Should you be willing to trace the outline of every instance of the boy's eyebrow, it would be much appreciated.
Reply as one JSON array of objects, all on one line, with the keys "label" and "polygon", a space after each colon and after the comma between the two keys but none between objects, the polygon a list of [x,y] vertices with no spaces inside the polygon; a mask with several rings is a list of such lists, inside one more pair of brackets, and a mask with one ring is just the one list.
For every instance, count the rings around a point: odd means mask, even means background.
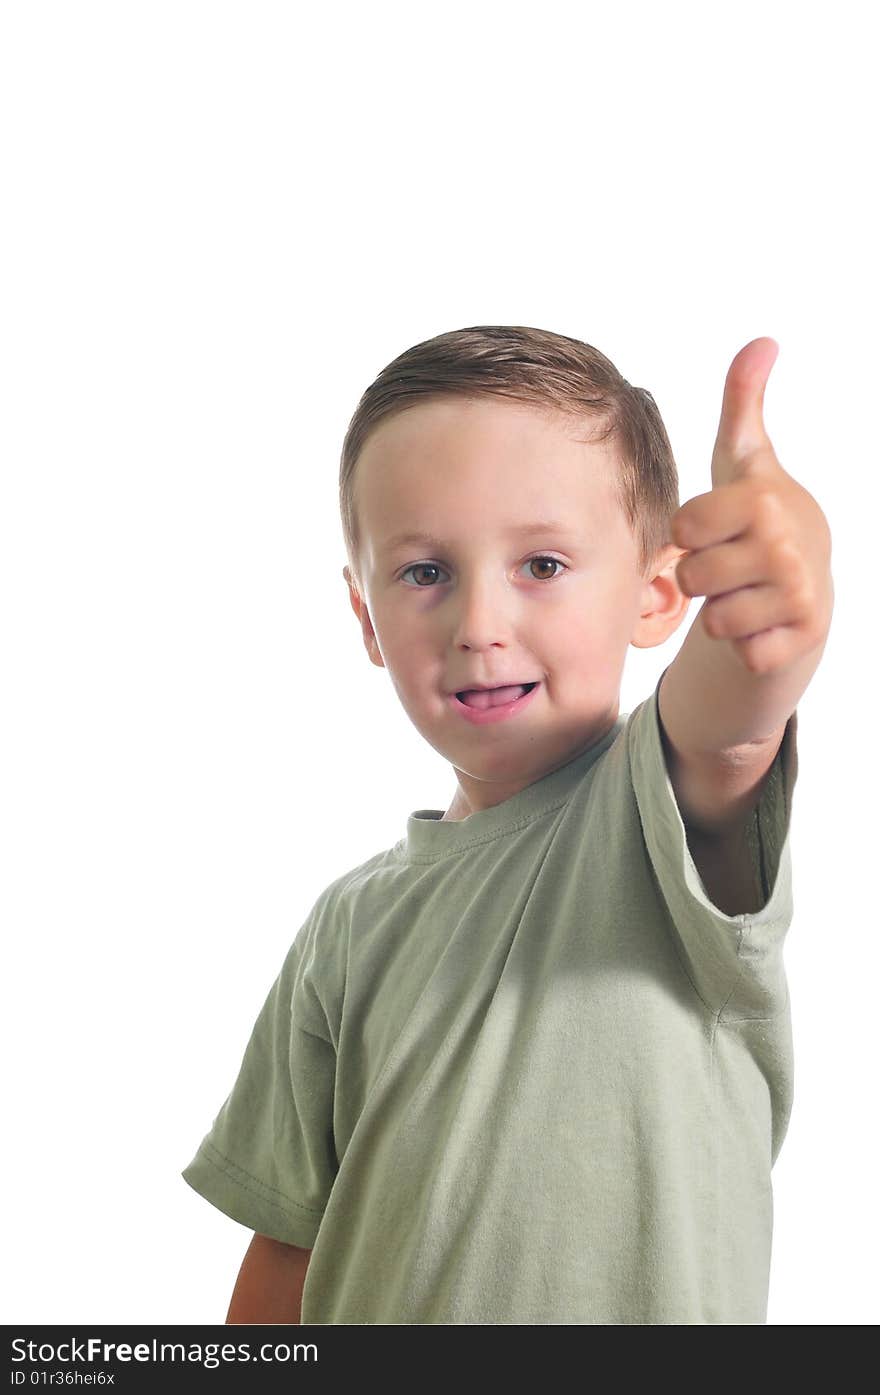
[{"label": "boy's eyebrow", "polygon": [[[525,536],[555,534],[573,537],[579,535],[579,531],[571,526],[554,521],[543,521],[539,520],[508,528],[509,535]],[[433,535],[420,531],[409,531],[391,536],[381,544],[381,551],[388,552],[402,546],[414,544],[443,548],[448,545]]]}]

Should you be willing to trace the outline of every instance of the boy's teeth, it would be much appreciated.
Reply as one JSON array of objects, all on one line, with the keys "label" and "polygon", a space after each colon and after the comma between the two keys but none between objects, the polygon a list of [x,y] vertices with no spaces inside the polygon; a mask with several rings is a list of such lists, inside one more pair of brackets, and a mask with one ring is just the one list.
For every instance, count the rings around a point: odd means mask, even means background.
[{"label": "boy's teeth", "polygon": [[461,695],[461,699],[465,704],[475,708],[484,709],[512,701],[525,693],[528,685],[515,685],[486,690],[472,690],[464,691]]}]

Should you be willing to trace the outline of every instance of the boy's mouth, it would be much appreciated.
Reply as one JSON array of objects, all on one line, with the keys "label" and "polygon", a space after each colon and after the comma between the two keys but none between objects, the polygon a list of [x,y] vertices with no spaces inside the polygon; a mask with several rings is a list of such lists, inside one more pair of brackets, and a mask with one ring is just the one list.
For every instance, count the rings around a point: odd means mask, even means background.
[{"label": "boy's mouth", "polygon": [[509,703],[522,696],[536,686],[535,682],[508,686],[491,689],[463,690],[455,693],[459,700],[466,705],[474,708],[483,709]]}]

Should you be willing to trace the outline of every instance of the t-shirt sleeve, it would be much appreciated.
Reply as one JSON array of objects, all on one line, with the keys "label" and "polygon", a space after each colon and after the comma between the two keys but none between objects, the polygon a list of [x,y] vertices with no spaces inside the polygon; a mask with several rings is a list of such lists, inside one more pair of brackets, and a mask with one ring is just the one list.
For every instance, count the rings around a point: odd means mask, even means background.
[{"label": "t-shirt sleeve", "polygon": [[333,1127],[336,1056],[333,1035],[315,980],[313,943],[305,925],[295,940],[255,1022],[235,1084],[193,1158],[181,1175],[195,1190],[229,1216],[257,1232],[303,1248],[312,1248],[337,1169]]},{"label": "t-shirt sleeve", "polygon": [[789,718],[778,753],[766,777],[759,804],[750,817],[747,835],[756,881],[765,899],[760,910],[728,916],[712,903],[692,857],[662,747],[658,702],[662,674],[651,696],[634,710],[626,726],[631,777],[640,819],[645,849],[688,975],[702,1000],[727,1021],[770,1018],[787,1007],[788,995],[782,955],[783,942],[793,916],[790,838],[792,798],[797,772],[797,710]]}]

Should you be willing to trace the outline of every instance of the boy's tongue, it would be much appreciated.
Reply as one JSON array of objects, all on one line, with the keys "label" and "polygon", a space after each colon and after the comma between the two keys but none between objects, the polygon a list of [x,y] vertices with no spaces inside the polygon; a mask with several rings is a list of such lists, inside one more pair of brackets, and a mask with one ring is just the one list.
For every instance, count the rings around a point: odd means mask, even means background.
[{"label": "boy's tongue", "polygon": [[512,701],[522,695],[525,691],[525,685],[510,686],[487,690],[471,690],[463,692],[461,700],[471,707],[484,709]]}]

